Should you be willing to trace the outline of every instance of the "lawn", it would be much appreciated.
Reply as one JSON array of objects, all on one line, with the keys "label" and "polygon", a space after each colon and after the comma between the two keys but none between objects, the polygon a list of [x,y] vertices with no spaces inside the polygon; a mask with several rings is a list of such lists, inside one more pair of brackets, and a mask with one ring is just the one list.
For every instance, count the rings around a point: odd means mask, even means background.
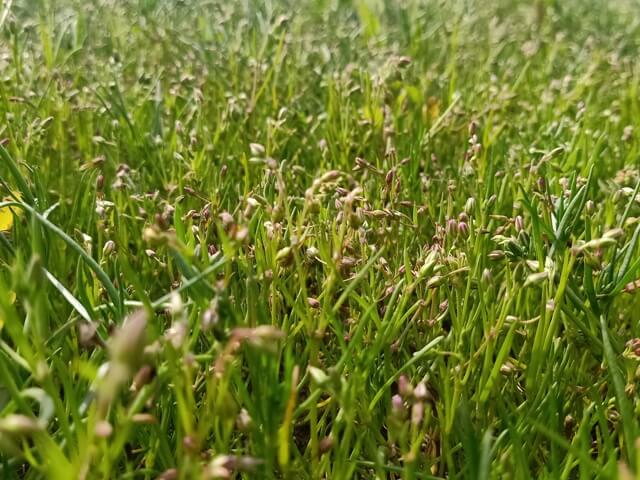
[{"label": "lawn", "polygon": [[640,4],[639,0],[5,0],[0,7],[0,479],[488,479],[640,479]]}]

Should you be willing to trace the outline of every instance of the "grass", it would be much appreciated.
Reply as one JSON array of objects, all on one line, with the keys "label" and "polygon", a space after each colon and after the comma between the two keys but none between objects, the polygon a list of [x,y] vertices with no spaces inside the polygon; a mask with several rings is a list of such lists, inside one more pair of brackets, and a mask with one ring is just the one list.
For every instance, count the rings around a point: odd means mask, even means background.
[{"label": "grass", "polygon": [[635,0],[444,1],[428,0],[182,0],[7,0],[0,10],[0,367],[0,478],[69,478],[297,478],[518,478],[640,478],[640,195],[640,4]]}]

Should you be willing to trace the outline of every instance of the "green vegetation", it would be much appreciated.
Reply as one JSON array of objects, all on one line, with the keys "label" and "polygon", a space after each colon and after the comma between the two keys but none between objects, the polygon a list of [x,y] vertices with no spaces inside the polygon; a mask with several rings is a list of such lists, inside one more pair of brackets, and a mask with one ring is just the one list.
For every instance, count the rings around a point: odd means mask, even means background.
[{"label": "green vegetation", "polygon": [[382,479],[471,478],[640,478],[640,126],[640,3],[636,0],[443,1],[429,0],[5,0],[0,8],[0,340],[0,478],[12,479],[377,478]]}]

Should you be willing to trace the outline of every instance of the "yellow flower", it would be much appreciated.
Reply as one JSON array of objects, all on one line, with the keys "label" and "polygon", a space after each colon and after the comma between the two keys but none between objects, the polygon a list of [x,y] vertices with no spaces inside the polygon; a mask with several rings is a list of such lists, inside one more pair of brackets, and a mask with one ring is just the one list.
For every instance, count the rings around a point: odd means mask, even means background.
[{"label": "yellow flower", "polygon": [[435,97],[432,96],[427,99],[427,103],[428,115],[431,120],[435,120],[439,117],[440,113],[440,104],[439,100]]},{"label": "yellow flower", "polygon": [[[15,302],[16,296],[15,292],[11,291],[8,293],[10,303],[12,304]],[[0,318],[0,330],[2,330],[4,324],[4,320],[1,316]]]},{"label": "yellow flower", "polygon": [[[0,207],[0,232],[3,232],[11,230],[14,220],[14,214],[18,214],[18,210],[11,207]],[[4,202],[14,200],[10,197],[5,197],[2,201]],[[15,197],[20,198],[19,194],[14,192]]]}]

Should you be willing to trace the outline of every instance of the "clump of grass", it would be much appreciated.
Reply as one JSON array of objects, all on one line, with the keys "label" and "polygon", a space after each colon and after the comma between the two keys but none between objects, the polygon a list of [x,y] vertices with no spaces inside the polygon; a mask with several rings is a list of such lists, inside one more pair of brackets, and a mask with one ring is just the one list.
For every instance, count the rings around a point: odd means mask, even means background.
[{"label": "clump of grass", "polygon": [[97,2],[17,0],[5,3],[0,14],[0,398],[0,477],[7,478],[632,478],[640,473],[640,328],[636,312],[640,279],[640,179],[638,155],[640,17],[634,1],[497,2],[379,1],[182,1]]}]

